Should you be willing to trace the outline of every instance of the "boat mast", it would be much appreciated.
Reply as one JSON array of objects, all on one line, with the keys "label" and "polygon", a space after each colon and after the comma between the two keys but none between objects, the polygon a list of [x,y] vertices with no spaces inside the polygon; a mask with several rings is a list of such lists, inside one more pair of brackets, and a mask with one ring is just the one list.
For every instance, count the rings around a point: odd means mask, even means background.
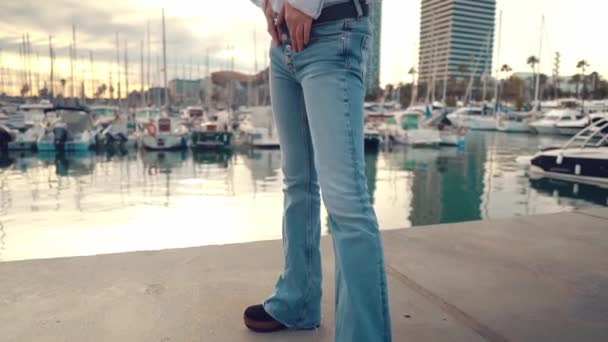
[{"label": "boat mast", "polygon": [[[148,19],[147,24],[147,52],[146,81],[146,86],[149,91],[150,87],[150,76],[151,54],[151,45],[150,26],[150,22]],[[147,94],[144,94],[144,106],[147,106],[148,104]]]},{"label": "boat mast", "polygon": [[545,18],[543,14],[541,21],[541,29],[539,47],[539,54],[536,73],[535,92],[535,111],[538,111],[540,103],[539,94],[540,96],[540,68],[542,59],[541,54],[542,56],[543,40],[543,35],[545,23]]},{"label": "boat mast", "polygon": [[49,46],[50,66],[50,96],[51,102],[54,98],[54,53],[52,43],[52,36],[49,35]]},{"label": "boat mast", "polygon": [[502,24],[503,11],[501,9],[499,16],[499,21],[498,40],[497,53],[495,73],[496,76],[495,79],[494,95],[495,99],[495,112],[498,112],[499,104],[499,87],[500,71],[501,67],[500,63],[501,51]]},{"label": "boat mast", "polygon": [[121,90],[121,86],[120,63],[119,41],[119,32],[116,32],[116,57],[117,77],[117,86],[118,104],[119,108],[122,108]]},{"label": "boat mast", "polygon": [[70,97],[75,98],[74,86],[75,84],[75,76],[74,69],[77,62],[76,36],[75,26],[73,23],[72,28],[72,34],[71,55],[71,86]]},{"label": "boat mast", "polygon": [[144,42],[145,41],[141,40],[140,45],[140,57],[141,55],[140,64],[140,69],[141,75],[140,79],[141,87],[140,98],[142,102],[141,104],[144,108],[146,103],[146,98],[144,90],[145,81],[144,76]]},{"label": "boat mast", "polygon": [[211,101],[213,89],[210,71],[209,49],[207,47],[206,52],[206,79],[205,90],[205,94],[206,100],[205,98],[206,105],[209,111],[211,108]]},{"label": "boat mast", "polygon": [[27,33],[26,34],[26,53],[27,73],[30,95],[33,96],[33,86],[31,68],[31,45],[29,36],[29,32]]},{"label": "boat mast", "polygon": [[162,36],[163,58],[163,79],[164,95],[165,107],[168,112],[169,106],[169,100],[167,82],[167,67],[166,44],[166,33],[165,20],[165,16],[164,7],[162,10]]},{"label": "boat mast", "polygon": [[129,98],[129,79],[128,58],[128,46],[127,39],[125,39],[124,42],[124,57],[125,77],[125,98],[126,108],[128,111],[129,105],[130,107]]},{"label": "boat mast", "polygon": [[90,76],[90,81],[91,95],[92,100],[94,100],[96,91],[95,86],[95,81],[94,64],[93,51],[91,50],[89,50],[90,67],[90,71],[91,75]]},{"label": "boat mast", "polygon": [[0,96],[1,96],[5,93],[4,88],[4,75],[3,56],[2,50],[0,47]]}]

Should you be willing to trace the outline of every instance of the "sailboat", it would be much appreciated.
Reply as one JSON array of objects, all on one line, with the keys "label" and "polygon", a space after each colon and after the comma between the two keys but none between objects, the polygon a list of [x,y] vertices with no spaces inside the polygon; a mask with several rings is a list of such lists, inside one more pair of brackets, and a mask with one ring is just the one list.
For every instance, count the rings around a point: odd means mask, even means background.
[{"label": "sailboat", "polygon": [[[173,117],[169,116],[169,110],[170,106],[169,102],[167,82],[166,43],[165,14],[163,8],[162,13],[162,34],[163,56],[163,75],[165,102],[165,107],[163,111],[157,110],[140,110],[139,117],[136,111],[136,119],[140,124],[142,136],[141,141],[144,148],[154,150],[165,150],[184,149],[188,147],[188,129],[183,124],[180,118]],[[147,114],[147,118],[142,117]]]}]

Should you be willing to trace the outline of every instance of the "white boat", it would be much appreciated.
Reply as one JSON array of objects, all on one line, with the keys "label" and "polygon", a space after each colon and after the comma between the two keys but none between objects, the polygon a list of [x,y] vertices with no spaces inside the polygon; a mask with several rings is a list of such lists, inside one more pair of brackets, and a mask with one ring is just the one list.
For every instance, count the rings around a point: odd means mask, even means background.
[{"label": "white boat", "polygon": [[608,113],[595,113],[584,116],[581,118],[573,121],[559,122],[556,125],[558,134],[568,136],[573,136],[592,123],[608,117]]},{"label": "white boat", "polygon": [[425,113],[417,109],[407,109],[409,110],[393,113],[397,124],[392,127],[395,131],[391,132],[394,136],[396,141],[399,143],[415,146],[430,146],[434,147],[440,145],[442,141],[440,131],[433,127],[423,127],[421,123]]},{"label": "white boat", "polygon": [[0,121],[0,148],[13,151],[17,150],[22,151],[32,151],[36,149],[37,142],[44,130],[42,121],[27,123],[25,113],[14,108],[3,108],[5,119]]},{"label": "white boat", "polygon": [[118,115],[111,121],[107,125],[99,134],[101,139],[106,147],[116,145],[122,147],[129,148],[136,147],[140,139],[140,132],[138,132],[136,124],[133,119]]},{"label": "white boat", "polygon": [[557,126],[558,123],[570,123],[584,118],[584,115],[580,112],[576,110],[570,109],[560,109],[547,112],[545,116],[539,120],[530,123],[530,127],[538,134],[558,134],[559,132]]},{"label": "white boat", "polygon": [[38,123],[42,121],[47,117],[48,117],[50,112],[46,112],[45,116],[45,111],[53,108],[53,104],[47,100],[42,100],[38,103],[30,104],[24,104],[19,106],[18,110],[24,117],[24,122],[26,126],[33,126]]},{"label": "white boat", "polygon": [[260,107],[250,107],[243,113],[244,117],[239,126],[239,138],[241,142],[250,146],[258,148],[279,148],[280,145],[278,137],[278,133],[274,124],[271,107],[267,106]]},{"label": "white boat", "polygon": [[110,123],[116,119],[117,117],[121,115],[118,107],[114,106],[91,106],[90,109],[92,114],[95,121],[95,127],[105,128]]},{"label": "white boat", "polygon": [[78,152],[90,150],[95,143],[95,130],[92,116],[88,110],[84,108],[60,107],[45,110],[45,114],[56,117],[51,121],[47,122],[44,133],[39,139],[37,143],[37,147],[38,151],[48,151],[61,152],[74,151]]},{"label": "white boat", "polygon": [[608,119],[601,119],[591,124],[581,131],[560,148],[552,148],[541,151],[530,159],[529,172],[532,177],[545,177],[591,184],[598,184],[604,186],[608,185]]},{"label": "white boat", "polygon": [[181,118],[184,124],[188,126],[192,125],[195,122],[199,123],[205,119],[205,111],[203,107],[199,106],[188,106],[181,111]]},{"label": "white boat", "polygon": [[532,128],[530,127],[530,123],[534,121],[535,113],[531,112],[523,112],[525,113],[517,112],[509,112],[507,113],[503,112],[498,115],[497,123],[496,127],[498,131],[510,133],[528,133],[532,132]]},{"label": "white boat", "polygon": [[155,119],[150,119],[141,125],[141,143],[144,148],[155,150],[169,150],[184,149],[188,147],[188,130],[181,122],[180,118],[171,118],[165,115],[162,115]]},{"label": "white boat", "polygon": [[190,136],[191,148],[197,150],[206,150],[210,149],[217,150],[232,149],[232,141],[233,135],[231,121],[231,113],[228,111],[221,111],[213,114],[198,116],[191,116],[190,127],[191,131]]},{"label": "white boat", "polygon": [[464,127],[468,129],[475,130],[495,131],[497,128],[497,120],[492,109],[477,107],[465,107],[447,115],[448,119],[458,127]]}]

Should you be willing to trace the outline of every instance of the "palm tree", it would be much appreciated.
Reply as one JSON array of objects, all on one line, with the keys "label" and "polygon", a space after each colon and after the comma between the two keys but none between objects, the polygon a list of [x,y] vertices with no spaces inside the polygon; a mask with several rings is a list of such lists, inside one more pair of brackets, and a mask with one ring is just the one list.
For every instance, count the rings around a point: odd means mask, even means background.
[{"label": "palm tree", "polygon": [[584,107],[584,101],[586,90],[586,80],[585,76],[586,68],[590,66],[588,62],[587,61],[583,59],[577,63],[577,69],[582,69],[583,90],[583,109]]},{"label": "palm tree", "polygon": [[536,71],[535,66],[539,63],[539,59],[538,58],[534,56],[529,56],[527,60],[527,64],[531,66],[533,73],[537,72]]},{"label": "palm tree", "polygon": [[[502,72],[508,73],[512,71],[512,68],[507,64],[503,64],[500,70]],[[502,95],[502,88],[504,88],[504,79],[500,81],[501,83],[501,89],[500,94],[498,97],[499,102],[500,102]]]},{"label": "palm tree", "polygon": [[411,91],[411,93],[410,106],[414,105],[414,104],[416,100],[418,91],[416,83],[416,78],[417,70],[415,67],[411,67],[408,71],[408,74],[412,76]]},{"label": "palm tree", "polygon": [[536,65],[541,61],[535,56],[529,56],[527,60],[527,64],[532,68],[532,72],[534,76],[532,79],[530,87],[532,96],[530,97],[534,97],[534,90],[532,85],[534,84],[534,80],[536,76]]},{"label": "palm tree", "polygon": [[60,82],[62,90],[61,93],[64,98],[65,96],[65,88],[67,81],[66,83],[66,79],[61,79]]}]

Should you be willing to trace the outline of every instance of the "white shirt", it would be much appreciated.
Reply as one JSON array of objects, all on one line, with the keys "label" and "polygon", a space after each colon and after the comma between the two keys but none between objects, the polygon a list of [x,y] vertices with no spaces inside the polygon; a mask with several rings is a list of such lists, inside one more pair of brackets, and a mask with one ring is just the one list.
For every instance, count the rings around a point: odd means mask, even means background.
[{"label": "white shirt", "polygon": [[[313,19],[317,19],[321,14],[323,8],[331,6],[336,4],[348,2],[352,2],[354,0],[287,0],[292,6],[313,18]],[[279,12],[285,0],[267,0],[272,2],[272,7],[275,12]],[[250,0],[259,7],[262,8],[266,0]],[[379,0],[366,0],[367,4]]]}]

